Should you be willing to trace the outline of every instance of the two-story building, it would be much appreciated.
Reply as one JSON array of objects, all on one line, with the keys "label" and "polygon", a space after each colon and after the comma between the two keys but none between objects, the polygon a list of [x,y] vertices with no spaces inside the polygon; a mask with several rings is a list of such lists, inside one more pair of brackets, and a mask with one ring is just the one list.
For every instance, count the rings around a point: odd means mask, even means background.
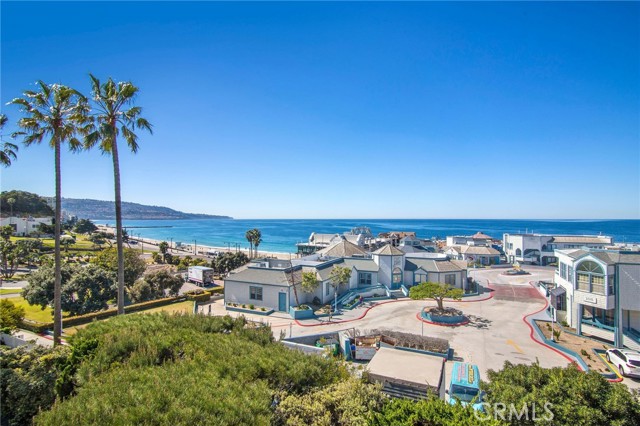
[{"label": "two-story building", "polygon": [[0,226],[11,226],[14,230],[14,235],[19,236],[28,236],[32,234],[38,233],[38,228],[40,224],[53,225],[53,217],[33,217],[30,216],[26,217],[4,217],[0,218]]},{"label": "two-story building", "polygon": [[555,256],[558,260],[558,266],[555,276],[556,289],[551,291],[552,302],[557,308],[557,320],[564,320],[580,334],[590,335],[612,342],[617,346],[626,346],[640,351],[640,253],[620,251],[588,249],[555,250]]},{"label": "two-story building", "polygon": [[613,246],[613,238],[608,236],[578,235],[558,235],[536,234],[511,234],[505,233],[503,236],[503,249],[508,263],[513,263],[541,265],[546,265],[557,262],[558,260],[554,253],[555,250],[576,249],[583,248],[602,249]]}]

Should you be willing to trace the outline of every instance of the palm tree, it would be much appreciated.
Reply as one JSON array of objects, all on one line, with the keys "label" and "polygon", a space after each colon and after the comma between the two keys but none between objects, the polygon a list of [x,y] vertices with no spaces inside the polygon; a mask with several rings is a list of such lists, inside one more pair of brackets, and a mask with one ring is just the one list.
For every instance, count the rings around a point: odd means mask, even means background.
[{"label": "palm tree", "polygon": [[133,132],[137,129],[143,129],[152,133],[151,124],[141,116],[142,109],[137,106],[131,106],[139,89],[130,82],[115,82],[110,78],[103,84],[94,76],[90,74],[94,104],[97,111],[94,117],[96,121],[96,127],[85,137],[85,147],[90,148],[98,144],[103,153],[107,153],[111,155],[113,161],[115,196],[116,232],[118,263],[117,279],[118,283],[118,314],[124,314],[124,262],[120,175],[118,148],[117,142],[118,136],[122,136],[126,142],[131,152],[136,153],[138,149],[138,136]]},{"label": "palm tree", "polygon": [[255,255],[258,256],[258,246],[261,244],[262,240],[261,235],[261,231],[257,228],[253,230],[253,243]]},{"label": "palm tree", "polygon": [[[11,165],[12,159],[15,160],[17,157],[16,153],[18,150],[18,146],[14,144],[7,142],[2,141],[2,148],[0,151],[0,162],[3,166],[7,167]],[[8,120],[7,116],[3,114],[0,114],[0,132],[6,124]],[[2,136],[0,133],[0,137]]]},{"label": "palm tree", "polygon": [[41,143],[45,137],[49,137],[49,143],[55,153],[55,229],[54,236],[55,240],[54,255],[55,270],[54,293],[54,345],[60,344],[61,328],[61,266],[60,245],[61,223],[61,169],[60,164],[61,146],[65,141],[72,151],[79,150],[82,145],[75,135],[87,133],[90,122],[88,117],[89,109],[86,98],[74,89],[58,84],[47,85],[42,81],[37,81],[40,91],[24,91],[24,98],[16,98],[9,103],[21,106],[21,111],[26,115],[18,121],[18,126],[23,130],[14,134],[14,136],[23,136],[23,143],[28,146],[34,143]]},{"label": "palm tree", "polygon": [[245,236],[250,245],[249,257],[252,258],[253,256],[253,238],[254,240],[253,230],[247,230]]}]

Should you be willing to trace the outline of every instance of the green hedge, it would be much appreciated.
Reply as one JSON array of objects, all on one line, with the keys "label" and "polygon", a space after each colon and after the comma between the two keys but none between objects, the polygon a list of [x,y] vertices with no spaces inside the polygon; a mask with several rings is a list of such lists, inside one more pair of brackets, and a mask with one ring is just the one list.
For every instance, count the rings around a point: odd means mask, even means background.
[{"label": "green hedge", "polygon": [[[105,319],[117,315],[117,307],[105,310],[67,318],[63,318],[63,327],[68,327],[85,324],[92,321]],[[158,299],[131,305],[125,307],[125,313],[130,313],[140,311],[183,301],[187,299],[183,296],[173,297]],[[42,323],[22,321],[20,328],[39,334],[43,333],[47,330],[53,330],[53,322]],[[208,293],[206,296],[208,301],[209,296]]]},{"label": "green hedge", "polygon": [[207,290],[213,295],[225,294],[224,293],[224,287],[217,287]]},{"label": "green hedge", "polygon": [[201,294],[193,294],[187,295],[187,300],[192,300],[198,302],[208,302],[210,299],[211,295],[209,292],[205,292]]}]

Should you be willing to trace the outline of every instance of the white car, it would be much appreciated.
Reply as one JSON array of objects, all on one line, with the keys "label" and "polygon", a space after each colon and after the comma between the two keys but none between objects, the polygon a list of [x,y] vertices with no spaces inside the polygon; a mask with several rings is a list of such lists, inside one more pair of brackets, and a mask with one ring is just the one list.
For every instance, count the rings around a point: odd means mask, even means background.
[{"label": "white car", "polygon": [[610,349],[606,351],[606,357],[608,361],[617,367],[621,375],[640,378],[640,353],[636,351],[625,349]]}]

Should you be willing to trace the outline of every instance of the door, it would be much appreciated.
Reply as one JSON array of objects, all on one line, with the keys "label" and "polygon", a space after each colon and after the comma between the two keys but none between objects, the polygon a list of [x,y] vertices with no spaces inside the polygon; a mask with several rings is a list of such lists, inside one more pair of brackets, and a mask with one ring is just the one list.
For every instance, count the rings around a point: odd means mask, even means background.
[{"label": "door", "polygon": [[284,312],[288,311],[287,310],[286,308],[287,302],[287,294],[284,292],[280,292],[279,295],[279,305],[278,310]]}]

